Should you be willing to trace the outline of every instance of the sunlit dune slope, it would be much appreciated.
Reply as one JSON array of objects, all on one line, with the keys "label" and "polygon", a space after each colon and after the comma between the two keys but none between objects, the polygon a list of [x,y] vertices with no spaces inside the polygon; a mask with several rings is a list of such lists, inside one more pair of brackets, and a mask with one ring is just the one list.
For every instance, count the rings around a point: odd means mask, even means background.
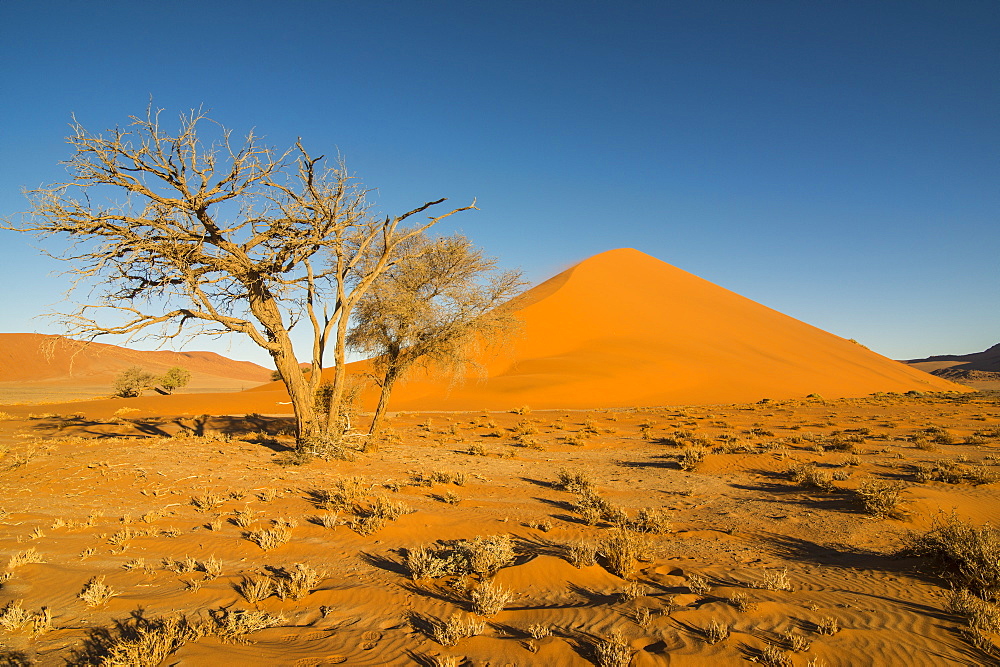
[{"label": "sunlit dune slope", "polygon": [[116,376],[126,367],[137,366],[157,375],[176,365],[192,372],[190,388],[201,389],[249,387],[270,380],[270,371],[251,362],[235,361],[211,352],[140,351],[101,343],[86,343],[59,336],[24,333],[1,333],[0,338],[0,385],[32,387],[105,387],[109,390]]},{"label": "sunlit dune slope", "polygon": [[534,408],[557,407],[589,408],[644,405],[740,402],[804,396],[813,392],[828,397],[859,396],[874,392],[963,390],[957,385],[911,368],[745,298],[634,249],[618,249],[596,255],[525,293],[513,304],[524,323],[522,334],[500,355],[486,362],[486,379],[471,379],[449,390],[447,381],[416,378],[396,389],[391,409],[507,409],[526,404]]}]

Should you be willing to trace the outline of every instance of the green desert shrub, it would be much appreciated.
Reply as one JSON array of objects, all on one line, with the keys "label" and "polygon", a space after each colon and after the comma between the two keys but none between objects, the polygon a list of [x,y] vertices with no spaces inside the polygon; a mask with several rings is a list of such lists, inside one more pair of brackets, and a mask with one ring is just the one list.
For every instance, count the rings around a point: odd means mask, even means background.
[{"label": "green desert shrub", "polygon": [[128,398],[137,397],[145,390],[153,386],[157,379],[155,375],[145,370],[138,366],[133,366],[125,369],[117,376],[112,386],[113,396],[117,397]]}]

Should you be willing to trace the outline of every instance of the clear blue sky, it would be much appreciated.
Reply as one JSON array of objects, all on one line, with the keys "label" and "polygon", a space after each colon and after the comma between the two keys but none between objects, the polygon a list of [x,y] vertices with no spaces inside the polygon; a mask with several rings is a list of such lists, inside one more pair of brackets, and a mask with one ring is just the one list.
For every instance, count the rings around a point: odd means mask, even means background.
[{"label": "clear blue sky", "polygon": [[[204,104],[215,118],[240,133],[254,126],[280,147],[300,136],[313,153],[341,151],[389,213],[444,195],[457,205],[477,198],[482,212],[464,215],[443,231],[459,228],[509,266],[520,266],[536,282],[587,256],[615,247],[632,246],[780,311],[896,358],[978,351],[1000,341],[1000,1],[813,2],[772,0],[675,2],[493,1],[70,2],[0,1],[0,215],[9,216],[26,208],[20,189],[60,180],[71,112],[90,130],[105,130],[144,110],[150,97],[171,115]],[[66,281],[49,273],[60,268],[34,251],[35,240],[0,231],[0,331],[53,331],[51,323],[33,318],[59,299]],[[248,344],[202,342],[193,346],[266,363],[266,356]]]}]

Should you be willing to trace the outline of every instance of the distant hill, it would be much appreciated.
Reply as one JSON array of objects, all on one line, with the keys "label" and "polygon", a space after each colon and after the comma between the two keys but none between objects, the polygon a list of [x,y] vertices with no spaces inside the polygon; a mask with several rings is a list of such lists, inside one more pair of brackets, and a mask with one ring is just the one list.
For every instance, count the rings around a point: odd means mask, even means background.
[{"label": "distant hill", "polygon": [[937,376],[981,389],[1000,389],[1000,343],[980,352],[962,355],[936,355],[921,359],[907,360],[904,363]]},{"label": "distant hill", "polygon": [[154,374],[161,374],[171,367],[179,365],[192,373],[191,383],[181,391],[188,392],[238,391],[269,381],[271,371],[254,363],[232,360],[212,352],[140,351],[102,343],[87,343],[56,335],[24,333],[0,333],[0,402],[72,400],[109,394],[114,378],[124,369],[131,366],[139,366]]}]

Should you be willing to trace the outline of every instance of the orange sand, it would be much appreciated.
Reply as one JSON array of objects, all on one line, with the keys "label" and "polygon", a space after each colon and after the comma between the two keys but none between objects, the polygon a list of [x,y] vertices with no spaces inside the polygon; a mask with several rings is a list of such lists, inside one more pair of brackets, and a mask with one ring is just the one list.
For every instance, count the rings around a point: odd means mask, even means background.
[{"label": "orange sand", "polygon": [[[955,665],[994,664],[995,658],[968,642],[961,618],[947,609],[948,583],[932,574],[925,559],[895,557],[901,532],[926,529],[940,511],[980,524],[1000,513],[998,483],[915,481],[915,464],[954,464],[996,476],[1000,450],[1000,401],[985,394],[932,394],[664,409],[413,415],[392,419],[395,438],[354,453],[356,460],[315,461],[303,466],[278,465],[290,437],[261,437],[289,427],[286,419],[155,419],[105,422],[55,415],[0,420],[0,608],[17,603],[32,614],[48,607],[52,626],[34,637],[27,628],[0,628],[0,664],[50,666],[98,663],[106,654],[106,640],[133,617],[183,616],[209,627],[221,610],[268,612],[277,626],[227,643],[214,634],[180,645],[164,665],[517,665],[531,667],[598,665],[594,646],[619,632],[636,667],[749,665],[774,648],[794,665]],[[510,534],[517,554],[492,580],[512,596],[498,613],[477,617],[454,575],[412,581],[405,564],[406,551],[436,541]],[[598,545],[616,532],[606,519],[589,526],[574,506],[580,497],[553,484],[562,470],[588,477],[599,495],[634,519],[641,508],[663,509],[671,525],[665,532],[643,534],[648,543],[628,579],[615,574],[606,560],[574,568],[565,548],[581,541]],[[298,599],[273,595],[252,602],[240,591],[242,582],[297,564],[316,569],[318,578]],[[868,478],[905,482],[901,519],[864,514],[853,492]],[[427,632],[427,624],[456,615],[485,622],[478,635],[445,647]],[[409,510],[370,533],[352,528],[351,521],[380,497]],[[829,492],[797,485],[784,473],[790,466],[810,462],[835,480]],[[361,476],[359,499],[329,513],[317,499],[351,476]],[[678,441],[688,438],[717,445],[695,470],[680,470]],[[249,531],[269,529],[276,520],[291,525],[288,542],[266,551],[250,540]],[[99,576],[117,595],[92,608],[78,597],[86,583]],[[712,645],[704,633],[713,621],[729,628],[731,637]],[[825,451],[820,443],[850,436],[854,451]],[[767,589],[762,580],[784,571],[790,590]],[[926,445],[930,426],[955,443]],[[692,592],[692,575],[704,576],[712,590]],[[824,619],[835,619],[841,630],[831,635],[818,631]],[[31,548],[40,562],[11,561]],[[538,625],[552,635],[532,640],[529,628]],[[788,633],[809,646],[793,654]],[[745,595],[751,607],[737,607],[736,595]]]}]

